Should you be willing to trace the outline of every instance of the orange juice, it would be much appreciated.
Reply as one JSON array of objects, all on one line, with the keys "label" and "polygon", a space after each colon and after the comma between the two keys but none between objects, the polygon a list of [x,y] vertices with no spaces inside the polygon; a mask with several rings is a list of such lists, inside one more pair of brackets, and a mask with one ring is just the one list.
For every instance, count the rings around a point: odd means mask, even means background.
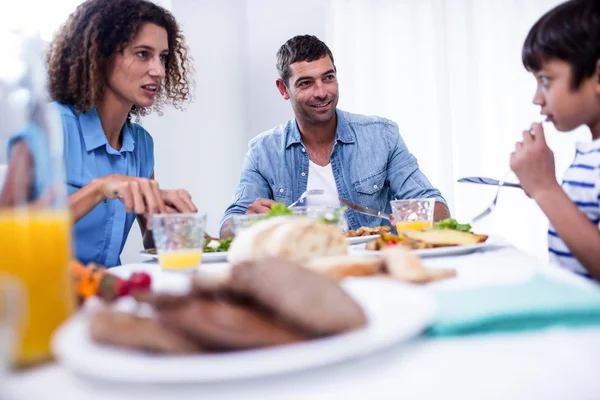
[{"label": "orange juice", "polygon": [[75,295],[72,289],[72,283],[68,268],[68,263],[70,256],[70,218],[67,211],[50,211],[22,209],[14,209],[0,212],[0,272],[9,274],[20,280],[25,291],[25,302],[21,318],[20,345],[16,350],[14,361],[17,365],[24,366],[51,359],[50,339],[53,332],[75,309]]},{"label": "orange juice", "polygon": [[183,269],[197,266],[201,262],[202,250],[200,249],[184,249],[186,250],[163,251],[159,251],[158,259],[161,266],[166,269]]},{"label": "orange juice", "polygon": [[432,228],[432,221],[427,220],[425,221],[405,221],[395,222],[396,228],[399,233],[403,231],[410,230],[423,230]]}]

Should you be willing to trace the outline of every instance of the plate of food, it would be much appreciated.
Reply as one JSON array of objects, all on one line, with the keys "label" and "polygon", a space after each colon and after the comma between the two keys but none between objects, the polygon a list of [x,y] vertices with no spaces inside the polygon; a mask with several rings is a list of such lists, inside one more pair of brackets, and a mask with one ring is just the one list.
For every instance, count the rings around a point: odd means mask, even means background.
[{"label": "plate of food", "polygon": [[[206,263],[226,261],[227,257],[227,252],[232,241],[233,237],[222,239],[215,238],[205,234],[205,242],[202,257],[202,262],[206,262]],[[158,255],[156,249],[153,248],[140,251],[140,254],[158,260]]]},{"label": "plate of food", "polygon": [[421,257],[432,257],[458,255],[471,253],[486,248],[497,245],[501,242],[497,239],[488,237],[487,235],[477,234],[471,232],[471,226],[467,224],[459,224],[455,219],[449,219],[435,223],[433,229],[425,230],[406,230],[401,232],[396,235],[390,234],[383,234],[379,237],[364,244],[352,247],[352,252],[360,254],[370,254],[375,255],[380,253],[383,248],[400,245],[408,249],[413,253]]},{"label": "plate of food", "polygon": [[53,351],[59,363],[76,374],[109,381],[162,384],[226,381],[281,374],[318,367],[365,355],[417,336],[434,320],[436,310],[435,303],[430,294],[390,279],[378,278],[347,278],[340,283],[293,262],[273,259],[239,264],[219,275],[200,274],[192,278],[189,291],[182,294],[145,292],[124,298],[119,302],[79,312],[56,331],[52,341]]},{"label": "plate of food", "polygon": [[355,230],[350,230],[346,232],[347,240],[348,244],[352,245],[369,242],[377,238],[382,234],[390,233],[393,229],[389,226],[379,226],[375,227],[361,227]]}]

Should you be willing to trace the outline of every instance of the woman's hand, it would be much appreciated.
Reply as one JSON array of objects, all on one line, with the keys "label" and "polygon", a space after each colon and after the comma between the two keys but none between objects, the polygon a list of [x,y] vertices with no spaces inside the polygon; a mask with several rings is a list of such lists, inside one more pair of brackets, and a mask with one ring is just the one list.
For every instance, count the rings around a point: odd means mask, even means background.
[{"label": "woman's hand", "polygon": [[518,178],[521,186],[527,195],[534,199],[542,192],[546,190],[555,188],[558,184],[555,173],[555,163],[553,153],[546,143],[544,132],[542,126],[536,123],[532,125],[531,130],[523,131],[523,142],[516,142],[516,147],[510,158],[510,166],[512,170]]},{"label": "woman's hand", "polygon": [[160,190],[162,200],[166,204],[166,208],[167,212],[176,213],[196,213],[198,210],[192,201],[190,193],[188,191],[181,189],[176,190]]},{"label": "woman's hand", "polygon": [[103,197],[107,199],[113,199],[117,198],[124,204],[126,212],[135,212],[136,214],[153,213],[163,213],[167,212],[167,207],[161,191],[157,182],[152,179],[141,178],[122,175],[113,174],[98,179],[101,192]]}]

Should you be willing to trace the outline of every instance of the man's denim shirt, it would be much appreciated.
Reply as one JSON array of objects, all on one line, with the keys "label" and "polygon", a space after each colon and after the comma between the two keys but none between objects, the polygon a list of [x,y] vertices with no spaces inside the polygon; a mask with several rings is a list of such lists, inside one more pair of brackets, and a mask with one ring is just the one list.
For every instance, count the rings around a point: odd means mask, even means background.
[{"label": "man's denim shirt", "polygon": [[[352,114],[338,109],[336,137],[330,160],[339,196],[361,205],[391,213],[391,199],[434,198],[440,202],[447,204],[439,191],[434,188],[419,168],[416,158],[410,153],[400,135],[397,124],[381,117]],[[309,164],[309,155],[302,142],[296,120],[292,119],[285,124],[259,135],[250,141],[239,183],[231,205],[227,208],[221,221],[221,225],[234,214],[245,214],[249,205],[259,198],[266,198],[289,204],[297,200],[307,187]],[[350,229],[356,229],[362,226],[390,225],[387,220],[358,213],[350,209],[346,213]]]}]

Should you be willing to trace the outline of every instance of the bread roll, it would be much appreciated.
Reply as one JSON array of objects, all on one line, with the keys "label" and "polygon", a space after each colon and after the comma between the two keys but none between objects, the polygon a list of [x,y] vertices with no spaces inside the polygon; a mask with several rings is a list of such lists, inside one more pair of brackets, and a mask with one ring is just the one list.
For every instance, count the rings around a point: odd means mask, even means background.
[{"label": "bread roll", "polygon": [[313,257],[325,256],[344,255],[348,253],[348,245],[344,235],[336,226],[315,221],[309,218],[298,216],[287,216],[283,217],[274,217],[258,222],[239,233],[232,242],[228,252],[228,260],[232,265],[240,262],[274,257],[301,262],[306,261]]},{"label": "bread roll", "polygon": [[323,257],[314,258],[304,263],[304,266],[307,268],[334,279],[339,280],[348,277],[369,276],[373,276],[378,274],[384,272],[384,263],[381,257],[364,256],[350,255],[341,255],[343,256]]}]

